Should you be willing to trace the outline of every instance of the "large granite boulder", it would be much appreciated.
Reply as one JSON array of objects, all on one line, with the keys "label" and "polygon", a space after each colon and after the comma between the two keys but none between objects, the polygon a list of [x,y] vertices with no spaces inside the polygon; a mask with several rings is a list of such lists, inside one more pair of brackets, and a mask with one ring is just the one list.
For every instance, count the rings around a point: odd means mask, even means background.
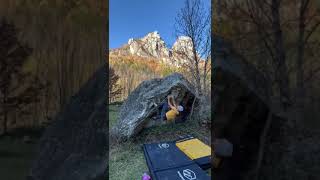
[{"label": "large granite boulder", "polygon": [[141,131],[148,123],[150,121],[150,117],[156,112],[156,108],[158,108],[154,106],[154,103],[159,105],[162,102],[166,100],[168,94],[173,92],[177,94],[177,101],[179,102],[183,97],[186,93],[196,98],[195,93],[195,89],[180,73],[174,73],[164,78],[157,78],[149,80],[143,82],[129,95],[127,99],[122,106],[120,110],[117,124],[113,127],[112,131],[112,135],[121,138],[129,138],[135,135]]},{"label": "large granite boulder", "polygon": [[55,120],[46,130],[39,144],[39,149],[38,156],[35,160],[28,179],[33,180],[91,180],[106,179],[105,174],[107,171],[108,136],[107,119],[106,79],[107,75],[105,66],[96,72],[93,76],[80,90],[57,116]]},{"label": "large granite boulder", "polygon": [[320,151],[320,147],[317,142],[320,136],[320,132],[309,128],[305,128],[295,120],[296,109],[288,109],[288,112],[277,112],[280,107],[277,101],[269,100],[270,80],[249,63],[240,55],[234,51],[231,45],[227,43],[221,38],[213,37],[214,46],[213,55],[215,56],[214,61],[214,74],[213,78],[214,84],[213,88],[214,114],[213,133],[216,137],[229,139],[234,145],[234,152],[232,157],[225,160],[220,169],[212,173],[214,179],[225,180],[235,179],[239,180],[244,179],[254,179],[257,158],[257,154],[261,136],[267,117],[268,111],[272,111],[269,121],[269,128],[265,137],[264,154],[260,170],[259,180],[284,179],[320,179],[319,166],[314,166],[320,159],[319,153],[314,153]]},{"label": "large granite boulder", "polygon": [[[269,96],[270,86],[268,78],[265,76],[251,64],[246,61],[242,56],[235,51],[229,43],[218,37],[214,37],[214,49],[213,53],[214,57],[213,66],[213,80],[214,84],[213,89],[214,122],[216,131],[214,131],[215,135],[218,136],[222,135],[225,128],[219,126],[228,126],[229,124],[233,124],[240,121],[240,117],[249,115],[250,116],[257,116],[257,118],[269,110]],[[251,109],[247,106],[252,106]]]},{"label": "large granite boulder", "polygon": [[269,104],[269,95],[270,87],[268,78],[233,49],[231,45],[219,37],[214,37],[213,64],[213,80],[214,84],[213,89],[213,105],[214,109],[213,132],[214,138],[225,138],[234,145],[234,151],[233,156],[224,163],[225,167],[220,171],[214,173],[215,178],[220,179],[232,179],[236,177],[241,180],[255,165],[257,154],[259,150],[260,137],[270,111]]}]

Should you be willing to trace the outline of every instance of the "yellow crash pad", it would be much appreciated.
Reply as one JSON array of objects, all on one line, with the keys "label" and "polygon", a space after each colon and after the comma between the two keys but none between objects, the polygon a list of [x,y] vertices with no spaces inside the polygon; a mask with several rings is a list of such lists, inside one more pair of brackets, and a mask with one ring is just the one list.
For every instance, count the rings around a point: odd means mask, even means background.
[{"label": "yellow crash pad", "polygon": [[[176,145],[177,147],[186,154],[189,158],[193,160],[196,159],[208,156],[211,156],[211,147],[205,144],[201,141],[199,139],[193,138],[195,139],[185,140],[187,141],[177,142]],[[213,159],[212,163],[214,168],[218,168],[221,162],[221,158],[217,157],[216,156],[214,152],[213,153]]]},{"label": "yellow crash pad", "polygon": [[185,153],[189,158],[193,160],[196,159],[208,156],[211,156],[211,147],[210,147],[202,142],[198,139],[194,138],[195,139],[192,139],[180,142],[177,142],[176,145],[179,149]]}]

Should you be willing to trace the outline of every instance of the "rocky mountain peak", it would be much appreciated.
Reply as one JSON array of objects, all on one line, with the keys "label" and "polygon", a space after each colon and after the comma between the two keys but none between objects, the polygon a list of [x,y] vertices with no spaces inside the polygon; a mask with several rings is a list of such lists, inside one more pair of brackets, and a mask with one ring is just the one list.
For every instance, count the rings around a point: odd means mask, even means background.
[{"label": "rocky mountain peak", "polygon": [[169,58],[169,50],[166,46],[165,42],[162,40],[160,35],[157,30],[153,32],[147,34],[147,35],[140,39],[134,39],[132,38],[128,40],[129,50],[130,54],[145,57],[165,58]]},{"label": "rocky mountain peak", "polygon": [[193,47],[191,38],[187,36],[179,36],[177,40],[173,45],[172,50],[175,51],[179,51],[188,52],[186,53],[192,52],[192,49]]},{"label": "rocky mountain peak", "polygon": [[145,40],[150,39],[157,40],[161,40],[161,39],[160,35],[158,31],[154,31],[154,32],[149,33],[144,37],[141,39]]},{"label": "rocky mountain peak", "polygon": [[111,50],[111,54],[134,55],[144,57],[148,57],[157,58],[167,63],[177,65],[182,62],[186,62],[185,57],[181,56],[181,53],[185,53],[191,57],[192,55],[192,42],[189,36],[180,36],[173,45],[171,49],[167,47],[164,41],[161,37],[158,31],[153,31],[141,38],[130,38],[127,44],[120,48],[113,50]]}]

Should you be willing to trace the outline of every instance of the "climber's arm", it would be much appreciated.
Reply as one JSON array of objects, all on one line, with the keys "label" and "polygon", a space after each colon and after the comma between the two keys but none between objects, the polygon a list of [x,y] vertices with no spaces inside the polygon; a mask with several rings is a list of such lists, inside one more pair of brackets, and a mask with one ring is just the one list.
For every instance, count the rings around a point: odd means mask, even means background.
[{"label": "climber's arm", "polygon": [[173,98],[170,94],[168,97],[168,104],[171,109],[173,109],[175,106],[171,104],[170,98],[171,99],[173,100]]}]

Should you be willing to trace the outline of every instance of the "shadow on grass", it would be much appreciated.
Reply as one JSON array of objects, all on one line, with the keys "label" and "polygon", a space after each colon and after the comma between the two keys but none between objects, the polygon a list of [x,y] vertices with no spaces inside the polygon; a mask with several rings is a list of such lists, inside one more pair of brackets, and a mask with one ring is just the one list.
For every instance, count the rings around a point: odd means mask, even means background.
[{"label": "shadow on grass", "polygon": [[27,156],[27,155],[23,153],[19,153],[6,150],[0,150],[0,159],[3,158],[21,158]]},{"label": "shadow on grass", "polygon": [[32,143],[27,143],[23,141],[23,134],[19,133],[13,135],[2,137],[0,140],[0,169],[1,179],[10,180],[24,180],[28,174],[34,158],[36,154],[36,147],[38,139],[37,136],[39,135],[32,135],[28,134],[29,137],[32,137]]}]

